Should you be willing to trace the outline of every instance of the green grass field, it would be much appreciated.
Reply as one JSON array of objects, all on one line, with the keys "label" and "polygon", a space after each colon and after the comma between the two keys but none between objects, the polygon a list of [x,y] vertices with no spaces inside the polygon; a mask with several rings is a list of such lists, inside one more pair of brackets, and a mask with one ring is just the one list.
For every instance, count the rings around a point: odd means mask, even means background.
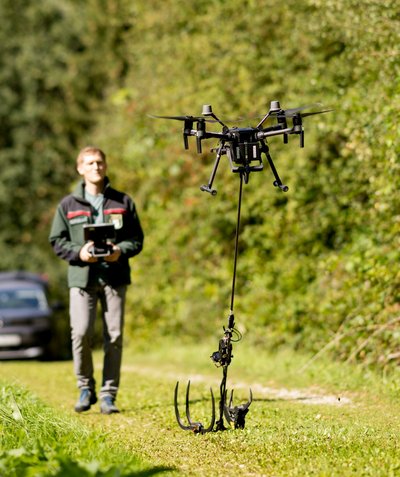
[{"label": "green grass field", "polygon": [[[209,357],[216,343],[189,346],[166,341],[151,348],[126,349],[118,404],[122,413],[109,416],[101,415],[97,405],[85,414],[78,415],[72,410],[77,396],[71,362],[1,362],[1,399],[0,476],[90,475],[105,476],[152,475],[159,472],[168,475],[319,476],[400,476],[400,450],[398,442],[400,427],[400,390],[398,373],[381,377],[366,369],[324,362],[323,358],[311,361],[309,356],[287,352],[271,355],[259,349],[248,349],[244,341],[234,348],[234,357],[228,373],[228,388],[235,387],[235,404],[247,401],[250,386],[255,396],[244,429],[198,435],[182,431],[176,424],[173,406],[173,390],[177,380],[181,381],[180,408],[184,415],[184,389],[187,379],[191,379],[191,412],[193,418],[207,424],[211,415],[209,389],[211,384],[217,397],[221,371],[213,366]],[[98,382],[101,374],[101,353],[96,351],[96,369]]]}]

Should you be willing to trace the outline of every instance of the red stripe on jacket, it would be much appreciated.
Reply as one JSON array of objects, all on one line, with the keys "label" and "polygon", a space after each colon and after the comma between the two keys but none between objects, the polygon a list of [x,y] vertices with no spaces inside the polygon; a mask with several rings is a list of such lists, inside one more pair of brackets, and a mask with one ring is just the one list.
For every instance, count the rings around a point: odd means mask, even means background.
[{"label": "red stripe on jacket", "polygon": [[75,211],[71,211],[67,213],[67,218],[70,219],[74,218],[78,216],[86,216],[90,217],[91,214],[90,211],[82,210],[79,210]]},{"label": "red stripe on jacket", "polygon": [[106,209],[102,212],[106,215],[115,214],[126,214],[127,212],[127,210],[123,208],[113,208],[111,209]]}]

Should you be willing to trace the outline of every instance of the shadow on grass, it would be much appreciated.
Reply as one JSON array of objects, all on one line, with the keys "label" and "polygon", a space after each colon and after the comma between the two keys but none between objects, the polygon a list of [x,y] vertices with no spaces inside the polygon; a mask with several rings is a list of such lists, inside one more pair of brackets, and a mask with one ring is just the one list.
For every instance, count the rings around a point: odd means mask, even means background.
[{"label": "shadow on grass", "polygon": [[148,469],[141,471],[130,473],[125,475],[124,477],[147,477],[159,474],[166,472],[176,471],[177,469],[176,468],[168,467],[153,467],[155,468]]}]

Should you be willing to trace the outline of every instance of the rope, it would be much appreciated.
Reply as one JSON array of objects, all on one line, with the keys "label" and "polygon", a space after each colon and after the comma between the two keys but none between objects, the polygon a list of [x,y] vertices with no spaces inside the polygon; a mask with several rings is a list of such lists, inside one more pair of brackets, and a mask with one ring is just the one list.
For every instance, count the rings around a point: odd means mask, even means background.
[{"label": "rope", "polygon": [[242,199],[243,183],[243,175],[244,174],[240,173],[240,181],[239,194],[237,214],[236,234],[235,239],[235,245],[234,262],[233,275],[231,295],[230,314],[233,315],[234,303],[234,298],[236,281],[236,277],[237,261],[238,255],[239,233],[240,228],[241,206]]}]

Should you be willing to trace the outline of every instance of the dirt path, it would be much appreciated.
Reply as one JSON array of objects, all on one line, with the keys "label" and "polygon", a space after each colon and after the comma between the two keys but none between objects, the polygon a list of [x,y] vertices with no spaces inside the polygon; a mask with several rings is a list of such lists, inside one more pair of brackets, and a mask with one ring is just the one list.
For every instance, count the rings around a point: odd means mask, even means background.
[{"label": "dirt path", "polygon": [[[47,363],[37,362],[4,362],[0,364],[4,376],[13,379],[37,393],[39,397],[50,403],[59,405],[63,408],[71,407],[77,395],[75,380],[73,375],[72,362],[62,362]],[[301,404],[316,405],[326,405],[338,407],[347,406],[357,402],[357,398],[348,393],[335,395],[327,393],[319,387],[315,386],[303,389],[269,386],[261,382],[238,381],[233,379],[228,379],[228,387],[235,390],[235,395],[239,395],[247,399],[251,387],[254,401],[265,400],[270,402],[285,401]],[[196,383],[208,386],[212,386],[214,390],[218,390],[220,383],[220,377],[216,378],[206,374],[177,372],[177,369],[171,369],[160,363],[156,365],[126,364],[122,365],[122,377],[121,394],[124,393],[125,384],[135,387],[134,383],[140,377],[150,382],[168,382],[171,390],[178,380],[184,388],[189,378],[192,384],[192,393]],[[102,368],[101,357],[99,353],[95,358],[95,371],[99,382]]]},{"label": "dirt path", "polygon": [[[255,400],[260,399],[291,401],[297,402],[302,404],[327,405],[340,406],[352,404],[353,397],[327,394],[315,387],[307,389],[302,389],[274,388],[270,386],[266,386],[261,383],[257,382],[248,383],[239,381],[230,381],[229,383],[231,388],[247,391],[250,386]],[[180,381],[178,382],[185,383],[189,377],[183,373],[171,372],[166,372],[153,367],[127,365],[123,367],[123,373],[132,373],[144,376],[152,375],[153,377],[161,379],[167,379],[173,382]],[[213,378],[210,382],[210,377],[202,374],[189,375],[191,383],[207,383],[217,389],[221,381]]]}]

